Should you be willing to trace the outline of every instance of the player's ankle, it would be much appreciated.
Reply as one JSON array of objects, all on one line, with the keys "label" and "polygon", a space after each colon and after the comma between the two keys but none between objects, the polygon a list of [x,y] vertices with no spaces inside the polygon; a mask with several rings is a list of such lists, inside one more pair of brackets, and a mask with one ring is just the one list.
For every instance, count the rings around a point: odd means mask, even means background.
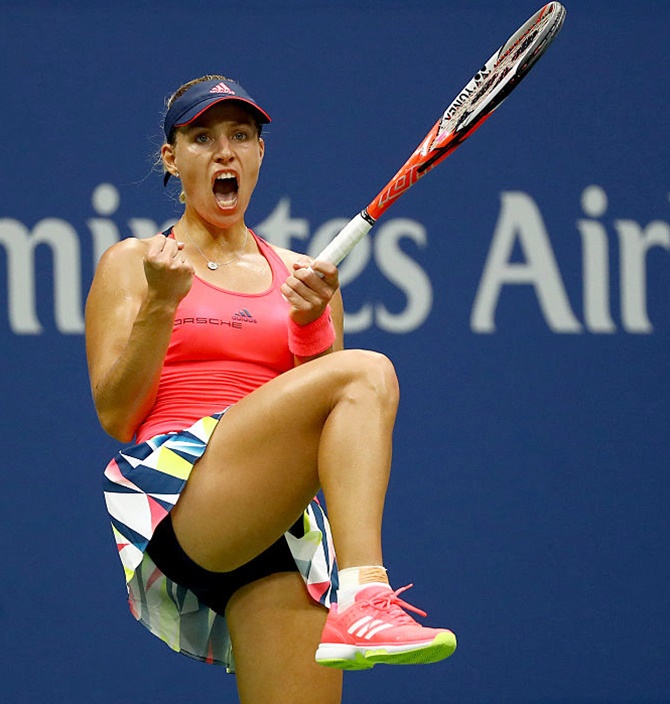
[{"label": "player's ankle", "polygon": [[365,565],[341,569],[338,574],[339,584],[337,592],[338,607],[340,610],[346,608],[353,603],[357,595],[361,590],[370,586],[380,586],[390,588],[386,569],[381,565]]}]

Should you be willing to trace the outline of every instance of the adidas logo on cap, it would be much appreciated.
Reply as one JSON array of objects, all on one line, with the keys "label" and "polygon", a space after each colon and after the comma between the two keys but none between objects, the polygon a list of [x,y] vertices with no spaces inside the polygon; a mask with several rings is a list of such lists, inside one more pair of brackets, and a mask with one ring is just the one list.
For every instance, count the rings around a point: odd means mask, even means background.
[{"label": "adidas logo on cap", "polygon": [[230,88],[229,86],[222,82],[211,88],[209,92],[212,93],[218,94],[218,93],[235,95],[235,91]]}]

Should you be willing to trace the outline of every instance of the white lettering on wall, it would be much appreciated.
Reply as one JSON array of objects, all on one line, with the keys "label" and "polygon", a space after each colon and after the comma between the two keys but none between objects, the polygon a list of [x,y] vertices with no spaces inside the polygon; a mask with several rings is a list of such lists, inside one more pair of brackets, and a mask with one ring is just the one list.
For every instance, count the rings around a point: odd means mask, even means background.
[{"label": "white lettering on wall", "polygon": [[[650,258],[670,252],[670,223],[654,219],[645,226],[631,219],[615,219],[608,230],[604,221],[609,205],[605,189],[594,184],[584,189],[580,203],[584,215],[575,222],[581,245],[582,292],[582,321],[573,310],[553,247],[549,229],[537,204],[529,194],[517,191],[501,192],[499,213],[471,312],[471,330],[488,335],[496,332],[496,310],[508,287],[525,286],[531,289],[547,327],[556,333],[614,334],[618,325],[626,333],[651,334],[654,328],[648,312],[649,286],[647,273]],[[0,244],[7,257],[7,316],[12,332],[19,335],[38,335],[44,332],[37,305],[36,273],[36,248],[49,249],[53,271],[53,318],[58,331],[64,334],[83,334],[83,296],[88,284],[82,280],[81,239],[73,224],[59,218],[43,218],[31,229],[16,219],[0,218]],[[380,293],[372,291],[356,310],[347,305],[344,322],[348,333],[364,332],[374,327],[395,334],[409,333],[425,323],[433,307],[433,286],[425,269],[405,251],[404,243],[423,250],[429,245],[425,227],[414,219],[399,218],[384,220],[376,226],[374,237],[365,238],[339,266],[342,288],[361,277],[372,263],[405,300],[401,311],[390,310]],[[292,216],[290,197],[283,197],[255,230],[272,243],[287,248],[305,250],[314,257],[347,222],[346,217],[329,220],[311,230],[309,220]],[[113,218],[119,207],[119,192],[112,184],[102,183],[91,193],[94,216],[87,220],[94,265],[103,252],[122,238],[121,229]],[[149,218],[137,217],[128,219],[129,232],[139,237],[149,237],[173,224],[173,219],[161,225]],[[611,296],[618,289],[620,323],[614,315]],[[618,256],[618,269],[611,263]]]},{"label": "white lettering on wall", "polygon": [[[532,286],[545,321],[551,330],[558,333],[577,333],[585,331],[600,334],[610,334],[617,331],[611,308],[610,239],[603,223],[597,220],[604,216],[608,207],[607,193],[600,186],[592,185],[583,190],[581,204],[586,218],[578,219],[576,225],[581,238],[583,325],[577,318],[570,305],[563,279],[554,254],[548,230],[538,206],[529,194],[521,192],[502,192],[501,208],[471,314],[471,329],[478,333],[495,333],[495,313],[505,287],[523,285]],[[670,252],[670,223],[658,220],[652,221],[645,227],[630,219],[618,219],[612,224],[618,237],[620,307],[622,328],[628,333],[649,334],[654,331],[648,315],[647,263],[651,250],[658,247]],[[523,253],[523,262],[513,262],[511,257],[516,244]]]},{"label": "white lettering on wall", "polygon": [[39,245],[47,245],[51,250],[53,261],[53,288],[55,321],[59,331],[66,334],[83,332],[83,324],[79,241],[77,233],[69,223],[59,219],[47,218],[38,222],[30,233],[22,223],[12,219],[0,219],[0,241],[7,254],[7,292],[9,322],[13,332],[17,334],[40,334],[43,329],[37,316],[35,276],[35,248]]},{"label": "white lettering on wall", "polygon": [[401,313],[395,314],[389,312],[382,302],[376,304],[376,321],[379,328],[392,333],[407,333],[417,328],[425,321],[432,307],[432,285],[426,273],[417,262],[406,254],[399,245],[402,239],[410,239],[422,248],[427,245],[426,229],[416,221],[399,217],[383,224],[374,238],[375,250],[375,258],[380,270],[390,282],[403,292],[408,304]]},{"label": "white lettering on wall", "polygon": [[651,333],[653,328],[647,314],[647,288],[646,261],[647,253],[654,247],[662,247],[666,250],[670,250],[670,227],[667,222],[653,221],[643,229],[636,222],[629,220],[617,220],[615,226],[619,239],[621,255],[620,272],[621,306],[622,323],[628,332],[639,333]]},{"label": "white lettering on wall", "polygon": [[[474,332],[486,333],[495,332],[495,311],[504,286],[521,284],[533,286],[546,322],[552,331],[561,333],[580,332],[581,326],[571,309],[545,225],[537,205],[528,194],[518,192],[501,193],[502,205],[484,270],[475,299],[471,317],[471,327]],[[524,262],[518,263],[510,261],[516,242],[520,245],[524,256]]]},{"label": "white lettering on wall", "polygon": [[[579,219],[576,224],[582,240],[582,259],[583,303],[585,324],[590,331],[600,333],[611,333],[617,330],[611,315],[610,305],[609,242],[607,232],[602,224],[591,219]],[[607,197],[603,190],[598,187],[589,187],[582,193],[582,208],[585,214],[593,218],[602,217],[607,208]]]},{"label": "white lettering on wall", "polygon": [[[41,334],[44,330],[38,316],[36,300],[34,249],[39,245],[49,245],[53,258],[54,319],[58,331],[67,334],[80,334],[84,332],[83,309],[83,288],[79,234],[71,224],[64,220],[48,218],[38,222],[31,232],[21,221],[0,218],[0,245],[7,251],[7,277],[9,324],[14,334]],[[399,248],[399,244],[405,237],[423,248],[427,242],[425,228],[416,221],[404,219],[391,219],[379,227],[373,251],[369,239],[360,244],[340,267],[340,279],[342,287],[359,277],[373,257],[386,278],[404,294],[407,302],[403,310],[397,313],[390,312],[381,301],[365,303],[359,311],[346,311],[345,320],[346,332],[360,332],[376,325],[385,330],[397,333],[409,332],[420,326],[429,315],[432,303],[432,290],[429,278],[420,266]],[[347,221],[342,219],[331,220],[318,227],[311,238],[307,219],[291,217],[289,197],[283,197],[263,222],[254,227],[258,234],[274,244],[288,248],[308,248],[309,254],[316,255]],[[93,265],[107,249],[122,239],[120,229],[112,218],[119,206],[119,192],[112,184],[102,183],[93,192],[91,202],[95,216],[86,221],[91,237]],[[173,219],[160,225],[151,219],[138,217],[129,219],[128,226],[131,233],[138,237],[150,237],[174,223]]]}]

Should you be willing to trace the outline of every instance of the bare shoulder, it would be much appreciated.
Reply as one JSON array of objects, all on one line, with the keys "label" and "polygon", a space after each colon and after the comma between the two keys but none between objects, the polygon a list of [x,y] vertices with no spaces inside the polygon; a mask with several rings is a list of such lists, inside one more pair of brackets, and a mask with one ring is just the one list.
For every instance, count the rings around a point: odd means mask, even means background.
[{"label": "bare shoulder", "polygon": [[119,277],[120,280],[125,281],[136,279],[144,280],[143,269],[143,261],[152,241],[164,235],[157,235],[150,238],[139,238],[131,237],[121,240],[106,250],[99,260],[96,272],[96,278],[103,276]]},{"label": "bare shoulder", "polygon": [[98,263],[89,295],[89,299],[109,296],[141,294],[146,286],[146,279],[144,275],[143,260],[148,248],[149,240],[130,237],[120,241],[112,246],[104,252]]},{"label": "bare shoulder", "polygon": [[148,248],[148,240],[130,237],[120,241],[113,245],[105,251],[99,261],[98,268],[105,267],[111,267],[126,266],[135,261],[141,262]]},{"label": "bare shoulder", "polygon": [[291,272],[293,263],[299,259],[302,255],[290,250],[271,244],[270,245],[273,250],[282,260],[288,269]]}]

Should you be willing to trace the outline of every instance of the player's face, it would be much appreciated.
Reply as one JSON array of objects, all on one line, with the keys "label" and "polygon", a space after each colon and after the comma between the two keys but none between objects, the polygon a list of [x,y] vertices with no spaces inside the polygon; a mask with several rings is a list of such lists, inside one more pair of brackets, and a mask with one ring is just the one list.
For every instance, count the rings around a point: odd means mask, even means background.
[{"label": "player's face", "polygon": [[247,111],[229,100],[215,105],[194,122],[178,130],[174,146],[166,145],[163,153],[178,172],[186,198],[186,207],[214,226],[228,227],[243,218],[256,185],[264,153],[264,141],[259,137],[257,125]]}]

